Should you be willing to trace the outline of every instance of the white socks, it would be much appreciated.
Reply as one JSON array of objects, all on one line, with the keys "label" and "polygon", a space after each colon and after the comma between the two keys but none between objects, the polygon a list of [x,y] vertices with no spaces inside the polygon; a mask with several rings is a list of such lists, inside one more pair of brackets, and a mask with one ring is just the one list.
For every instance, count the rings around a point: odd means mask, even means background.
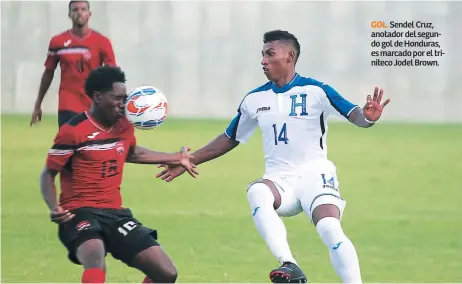
[{"label": "white socks", "polygon": [[317,231],[329,251],[331,262],[336,272],[340,277],[344,283],[362,283],[358,257],[355,249],[351,241],[345,236],[339,220],[333,217],[327,217],[322,219],[317,223],[316,228]]},{"label": "white socks", "polygon": [[248,190],[247,197],[252,210],[253,219],[256,227],[272,253],[278,260],[281,264],[286,261],[291,262],[296,264],[296,262],[292,255],[287,239],[287,234],[285,226],[283,222],[276,212],[273,207],[274,197],[270,189],[264,183],[254,183]]},{"label": "white socks", "polygon": [[[248,200],[252,210],[253,220],[258,231],[273,254],[281,264],[287,261],[297,264],[292,255],[287,239],[287,234],[285,226],[282,220],[273,208],[274,197],[270,189],[264,183],[256,183],[250,186],[247,194]],[[344,233],[339,220],[333,217],[327,217],[320,220],[316,225],[316,229],[322,240],[328,248],[331,261],[333,267],[344,283],[362,283],[358,257],[353,244]]]}]

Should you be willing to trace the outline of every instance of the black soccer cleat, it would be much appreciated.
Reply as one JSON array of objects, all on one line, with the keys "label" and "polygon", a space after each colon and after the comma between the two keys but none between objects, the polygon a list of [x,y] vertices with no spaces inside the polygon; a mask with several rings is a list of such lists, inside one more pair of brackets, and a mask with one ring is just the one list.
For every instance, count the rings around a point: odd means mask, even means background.
[{"label": "black soccer cleat", "polygon": [[280,267],[275,269],[270,272],[269,276],[272,283],[307,283],[307,279],[305,275],[301,269],[295,264],[290,262],[284,262]]}]

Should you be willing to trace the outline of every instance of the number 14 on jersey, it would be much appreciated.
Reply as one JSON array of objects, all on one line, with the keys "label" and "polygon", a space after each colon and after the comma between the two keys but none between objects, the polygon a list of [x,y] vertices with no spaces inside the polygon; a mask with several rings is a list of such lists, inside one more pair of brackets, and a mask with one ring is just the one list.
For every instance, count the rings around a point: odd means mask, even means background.
[{"label": "number 14 on jersey", "polygon": [[288,144],[289,138],[288,140],[287,133],[287,127],[285,122],[280,129],[280,131],[277,125],[275,124],[271,125],[273,126],[274,134],[274,142],[276,146],[277,144],[278,146],[279,142],[284,142],[284,144]]}]

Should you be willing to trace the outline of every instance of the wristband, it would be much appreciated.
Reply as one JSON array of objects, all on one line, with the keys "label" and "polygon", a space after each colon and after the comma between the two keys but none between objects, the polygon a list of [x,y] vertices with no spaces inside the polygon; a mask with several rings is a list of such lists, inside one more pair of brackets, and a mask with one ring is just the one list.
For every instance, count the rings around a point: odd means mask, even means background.
[{"label": "wristband", "polygon": [[375,121],[372,121],[368,120],[365,116],[364,120],[368,123],[371,124],[375,124]]}]

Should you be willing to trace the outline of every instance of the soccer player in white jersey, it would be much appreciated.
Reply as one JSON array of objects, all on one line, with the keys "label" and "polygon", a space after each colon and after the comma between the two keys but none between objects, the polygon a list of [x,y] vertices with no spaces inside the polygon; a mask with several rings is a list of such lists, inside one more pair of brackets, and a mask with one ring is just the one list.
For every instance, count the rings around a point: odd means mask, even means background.
[{"label": "soccer player in white jersey", "polygon": [[[328,85],[313,79],[303,77],[295,72],[295,66],[300,54],[300,46],[296,37],[287,31],[275,30],[264,34],[261,65],[269,82],[248,93],[242,101],[234,118],[225,132],[194,153],[193,163],[197,165],[219,157],[235,148],[239,144],[247,141],[258,126],[262,131],[266,168],[262,178],[248,184],[247,196],[256,228],[281,266],[270,272],[270,280],[275,283],[303,283],[307,281],[306,276],[299,267],[291,252],[287,239],[286,227],[280,217],[293,216],[303,211],[311,220],[328,250],[333,268],[344,283],[362,283],[358,257],[354,246],[342,229],[340,222],[346,202],[340,195],[335,165],[327,157],[327,118],[332,115],[340,115],[359,127],[366,128],[373,126],[380,117],[384,107],[389,103],[389,99],[381,103],[383,90],[376,87],[372,97],[367,95],[367,101],[363,109],[349,102]],[[166,167],[156,176],[166,181],[170,181],[185,172],[182,167]]]}]

